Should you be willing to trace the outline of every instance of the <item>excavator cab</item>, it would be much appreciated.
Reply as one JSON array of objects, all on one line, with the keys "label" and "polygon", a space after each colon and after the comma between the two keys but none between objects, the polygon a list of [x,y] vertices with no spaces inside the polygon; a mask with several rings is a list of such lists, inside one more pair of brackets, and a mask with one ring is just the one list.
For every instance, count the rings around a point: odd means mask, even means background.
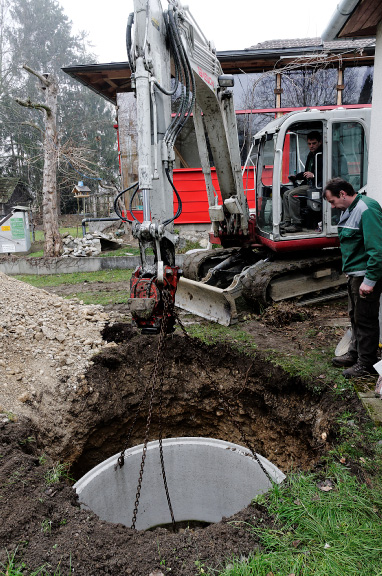
[{"label": "excavator cab", "polygon": [[[261,242],[276,252],[338,246],[337,229],[339,214],[322,199],[325,182],[334,177],[340,177],[350,181],[357,191],[366,185],[367,173],[367,149],[366,144],[370,110],[353,110],[337,109],[328,111],[309,110],[289,114],[273,121],[255,136],[257,155],[256,184],[256,226],[257,234]],[[285,202],[289,199],[287,195],[292,195],[298,205],[301,224],[297,232],[286,232],[281,223],[285,218]],[[309,139],[313,137],[320,140],[320,145],[311,161],[310,169],[314,174],[314,178],[303,178],[303,174],[306,169],[309,152]]]},{"label": "excavator cab", "polygon": [[[302,233],[310,235],[321,231],[322,213],[322,165],[323,161],[322,136],[323,129],[322,122],[294,122],[285,133],[281,148],[278,148],[278,139],[276,133],[264,135],[259,144],[259,155],[257,189],[257,209],[259,230],[266,234],[272,234],[277,226],[286,217],[283,213],[284,195],[292,194],[296,201],[302,226]],[[319,146],[314,158],[314,167],[315,177],[308,179],[303,177],[309,152],[308,142],[310,137],[314,137]],[[283,236],[289,235],[280,228],[279,233]],[[275,184],[278,193],[274,197],[273,190]]]}]

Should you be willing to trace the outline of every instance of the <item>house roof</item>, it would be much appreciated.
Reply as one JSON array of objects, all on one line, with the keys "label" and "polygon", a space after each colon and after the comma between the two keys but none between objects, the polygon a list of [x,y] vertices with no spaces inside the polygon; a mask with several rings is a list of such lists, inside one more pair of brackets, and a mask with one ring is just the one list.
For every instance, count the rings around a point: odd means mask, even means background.
[{"label": "house roof", "polygon": [[[324,42],[320,37],[286,40],[273,40],[259,43],[244,50],[218,52],[217,56],[225,73],[237,74],[244,71],[245,73],[260,72],[276,68],[302,56],[308,57],[314,54],[328,52],[337,57],[341,53],[343,65],[372,65],[374,58],[375,44],[373,39],[332,41]],[[131,92],[130,70],[128,62],[118,62],[120,63],[95,64],[76,66],[70,66],[62,69],[70,76],[88,87],[112,103],[116,105],[117,93]]]},{"label": "house roof", "polygon": [[19,181],[19,177],[0,177],[0,203],[7,204],[10,199]]},{"label": "house roof", "polygon": [[322,36],[327,40],[350,38],[371,37],[376,36],[378,23],[382,20],[382,6],[380,0],[342,0],[339,4]]},{"label": "house roof", "polygon": [[89,195],[89,194],[91,191],[89,187],[82,185],[76,184],[78,185],[75,185],[72,191],[75,195],[78,195],[78,193],[83,194]]},{"label": "house roof", "polygon": [[298,48],[303,49],[309,47],[313,47],[331,51],[339,49],[348,49],[361,50],[374,44],[375,43],[374,39],[366,38],[368,39],[345,39],[341,41],[323,41],[321,37],[316,37],[314,38],[306,38],[271,40],[259,43],[247,49],[250,50],[270,50],[283,49]]},{"label": "house roof", "polygon": [[130,70],[128,62],[120,62],[118,63],[95,64],[71,66],[63,68],[63,71],[101,96],[112,103],[116,105],[116,92],[131,92],[131,87]]}]

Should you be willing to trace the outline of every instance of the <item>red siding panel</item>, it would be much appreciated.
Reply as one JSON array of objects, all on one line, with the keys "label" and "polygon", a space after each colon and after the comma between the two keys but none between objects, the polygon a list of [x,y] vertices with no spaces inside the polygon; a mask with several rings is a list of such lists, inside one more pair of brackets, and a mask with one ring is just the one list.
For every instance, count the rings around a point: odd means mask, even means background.
[{"label": "red siding panel", "polygon": [[[208,208],[209,208],[205,181],[201,168],[193,168],[191,169],[174,169],[174,185],[180,195],[182,202],[182,214],[174,222],[180,224],[201,223],[210,223]],[[254,172],[253,168],[249,168],[246,172],[243,178],[244,189],[248,189],[247,197],[249,208],[255,208],[254,176]],[[213,185],[218,194],[220,204],[222,203],[219,185],[215,168],[211,169]],[[142,221],[142,210],[135,210],[134,214],[138,220]],[[174,193],[174,214],[176,213],[178,206],[177,198]]]}]

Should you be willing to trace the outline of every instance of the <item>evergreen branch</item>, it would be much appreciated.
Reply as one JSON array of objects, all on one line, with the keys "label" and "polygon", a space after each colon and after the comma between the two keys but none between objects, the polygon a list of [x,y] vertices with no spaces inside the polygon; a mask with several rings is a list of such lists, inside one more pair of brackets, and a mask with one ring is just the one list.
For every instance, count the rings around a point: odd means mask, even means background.
[{"label": "evergreen branch", "polygon": [[39,126],[38,125],[28,121],[24,121],[20,124],[24,125],[29,126],[37,130],[39,130],[44,136],[44,130]]}]

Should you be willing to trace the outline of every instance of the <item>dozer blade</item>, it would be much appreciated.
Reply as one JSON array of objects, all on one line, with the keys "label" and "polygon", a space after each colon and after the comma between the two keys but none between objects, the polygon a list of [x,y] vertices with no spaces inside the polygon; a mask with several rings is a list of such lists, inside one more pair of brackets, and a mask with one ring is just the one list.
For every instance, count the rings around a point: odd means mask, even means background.
[{"label": "dozer blade", "polygon": [[222,289],[199,282],[181,277],[178,283],[175,300],[175,305],[182,309],[192,313],[208,320],[213,321],[225,326],[238,322],[238,317],[235,300],[241,296],[241,282],[234,282],[226,289]]}]

